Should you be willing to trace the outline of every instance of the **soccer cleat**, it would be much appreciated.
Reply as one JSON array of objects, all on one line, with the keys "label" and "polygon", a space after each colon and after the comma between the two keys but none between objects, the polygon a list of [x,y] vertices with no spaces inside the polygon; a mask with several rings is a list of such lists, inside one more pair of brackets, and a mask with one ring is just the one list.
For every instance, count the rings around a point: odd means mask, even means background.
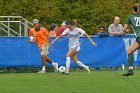
[{"label": "soccer cleat", "polygon": [[85,70],[87,70],[90,75],[90,70],[88,65],[87,67],[86,65]]},{"label": "soccer cleat", "polygon": [[45,71],[41,70],[38,72],[36,73],[41,73],[42,74],[47,72]]},{"label": "soccer cleat", "polygon": [[57,72],[58,72],[58,63],[55,63],[54,67],[54,71]]},{"label": "soccer cleat", "polygon": [[133,70],[130,70],[126,73],[122,75],[125,76],[130,76],[134,75],[134,74]]}]

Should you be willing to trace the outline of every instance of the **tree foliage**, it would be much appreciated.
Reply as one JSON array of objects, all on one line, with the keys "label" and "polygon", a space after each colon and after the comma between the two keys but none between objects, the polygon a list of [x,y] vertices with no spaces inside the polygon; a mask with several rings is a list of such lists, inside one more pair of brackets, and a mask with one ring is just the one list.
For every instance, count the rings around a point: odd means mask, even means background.
[{"label": "tree foliage", "polygon": [[124,24],[125,20],[128,15],[132,13],[132,5],[137,2],[140,3],[140,1],[138,0],[0,0],[0,15],[3,16],[22,16],[26,18],[27,20],[31,21],[35,18],[39,19],[41,22],[42,26],[44,26],[49,29],[49,25],[52,23],[55,23],[59,25],[62,21],[63,20],[67,20],[74,19],[78,21],[81,25],[84,30],[89,34],[93,34],[97,32],[98,30],[98,26],[101,25],[105,25],[106,28],[108,28],[109,24],[111,24],[113,21],[114,16],[120,16],[121,20],[121,23]]}]

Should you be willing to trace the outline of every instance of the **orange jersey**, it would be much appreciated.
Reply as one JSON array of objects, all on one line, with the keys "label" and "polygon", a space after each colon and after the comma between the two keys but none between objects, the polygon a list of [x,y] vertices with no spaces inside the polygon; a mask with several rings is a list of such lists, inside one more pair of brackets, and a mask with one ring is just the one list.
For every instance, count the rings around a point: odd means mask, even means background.
[{"label": "orange jersey", "polygon": [[50,37],[56,37],[57,32],[55,31],[50,31],[49,34]]},{"label": "orange jersey", "polygon": [[29,33],[29,37],[30,36],[34,35],[36,42],[38,46],[38,47],[42,47],[42,45],[47,44],[48,44],[49,40],[49,36],[48,38],[49,34],[49,31],[42,27],[41,27],[39,31],[35,31],[35,28],[31,28]]}]

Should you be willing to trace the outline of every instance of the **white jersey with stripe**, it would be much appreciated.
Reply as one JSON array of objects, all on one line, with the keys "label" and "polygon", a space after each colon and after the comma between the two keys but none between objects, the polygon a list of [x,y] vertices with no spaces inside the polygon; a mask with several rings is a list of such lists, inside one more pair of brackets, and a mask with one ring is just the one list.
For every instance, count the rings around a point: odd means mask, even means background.
[{"label": "white jersey with stripe", "polygon": [[72,48],[74,46],[80,46],[80,38],[85,32],[85,31],[79,28],[75,28],[74,30],[70,30],[68,27],[62,34],[62,35],[66,35],[67,34],[69,38],[69,48]]}]

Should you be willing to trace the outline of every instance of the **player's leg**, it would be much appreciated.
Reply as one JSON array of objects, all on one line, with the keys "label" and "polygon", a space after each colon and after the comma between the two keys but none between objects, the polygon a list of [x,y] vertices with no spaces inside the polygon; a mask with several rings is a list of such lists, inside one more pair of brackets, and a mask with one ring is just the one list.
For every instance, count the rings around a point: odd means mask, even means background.
[{"label": "player's leg", "polygon": [[41,56],[42,60],[42,72],[45,72],[46,70],[46,56],[44,55]]},{"label": "player's leg", "polygon": [[89,75],[90,73],[89,66],[87,66],[80,61],[79,61],[77,57],[77,53],[73,54],[75,55],[72,55],[72,60],[73,58],[74,63],[88,71]]},{"label": "player's leg", "polygon": [[45,43],[43,46],[42,44],[42,48],[41,46],[40,50],[42,62],[42,70],[37,73],[45,73],[46,71],[46,51],[45,53],[46,49],[45,51],[46,47],[45,49],[46,45]]},{"label": "player's leg", "polygon": [[41,55],[42,63],[42,67],[41,71],[37,72],[40,73],[46,73],[46,55]]},{"label": "player's leg", "polygon": [[70,65],[70,57],[77,52],[72,48],[71,47],[66,55],[66,73],[69,73]]},{"label": "player's leg", "polygon": [[129,71],[125,74],[123,74],[123,76],[127,76],[135,74],[133,72],[133,65],[134,61],[133,52],[137,50],[137,48],[138,50],[140,46],[139,43],[135,41],[129,48],[128,46],[127,53],[128,57]]},{"label": "player's leg", "polygon": [[49,52],[48,53],[49,45],[48,43],[44,48],[44,51],[46,55],[46,61],[51,64],[53,65],[55,73],[56,72],[58,71],[58,63],[52,61],[48,56]]},{"label": "player's leg", "polygon": [[46,61],[51,64],[53,65],[55,73],[56,72],[58,71],[58,63],[52,61],[48,56],[47,54],[46,56]]}]

